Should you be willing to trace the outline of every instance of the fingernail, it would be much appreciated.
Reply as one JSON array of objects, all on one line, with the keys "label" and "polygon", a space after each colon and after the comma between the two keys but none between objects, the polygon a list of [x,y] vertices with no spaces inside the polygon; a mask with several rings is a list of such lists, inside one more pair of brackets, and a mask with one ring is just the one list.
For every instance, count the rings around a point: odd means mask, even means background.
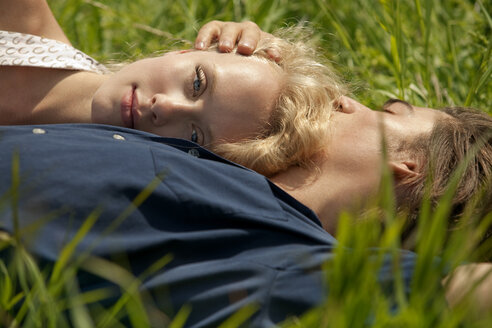
[{"label": "fingernail", "polygon": [[277,62],[279,62],[281,60],[281,56],[278,50],[275,49],[272,49],[268,50],[268,52],[269,56]]},{"label": "fingernail", "polygon": [[232,48],[232,45],[230,41],[225,41],[222,43],[222,47],[224,47],[230,49]]},{"label": "fingernail", "polygon": [[203,41],[201,41],[197,43],[196,46],[197,49],[204,49],[205,45]]},{"label": "fingernail", "polygon": [[252,49],[252,45],[248,42],[243,42],[242,45],[243,48]]}]

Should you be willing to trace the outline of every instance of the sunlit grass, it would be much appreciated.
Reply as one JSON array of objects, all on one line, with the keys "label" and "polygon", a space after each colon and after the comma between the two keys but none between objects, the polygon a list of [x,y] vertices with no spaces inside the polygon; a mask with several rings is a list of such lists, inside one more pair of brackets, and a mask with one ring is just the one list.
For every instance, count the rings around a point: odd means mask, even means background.
[{"label": "sunlit grass", "polygon": [[[163,50],[187,48],[202,24],[213,19],[228,20],[252,20],[268,31],[305,20],[309,21],[323,53],[343,75],[352,88],[355,96],[365,104],[376,107],[389,97],[399,97],[420,106],[468,105],[492,113],[491,62],[492,5],[488,1],[372,0],[291,1],[283,0],[245,1],[205,0],[201,1],[127,0],[49,0],[56,16],[75,46],[102,61],[125,61],[150,55]],[[333,260],[325,265],[330,294],[326,304],[312,311],[302,318],[293,318],[284,324],[291,327],[491,327],[492,318],[477,318],[465,300],[460,307],[450,310],[445,303],[440,282],[444,274],[460,264],[489,256],[492,248],[490,242],[476,248],[480,236],[492,220],[492,212],[478,218],[470,209],[462,221],[470,223],[451,233],[446,228],[451,189],[434,212],[424,203],[416,237],[416,250],[419,255],[409,297],[403,291],[403,281],[396,271],[393,288],[395,293],[389,298],[375,281],[378,264],[385,259],[382,252],[371,253],[368,248],[377,247],[390,253],[399,247],[403,219],[395,215],[391,189],[387,182],[379,201],[380,210],[368,211],[364,219],[348,213],[342,215],[337,237],[340,243]],[[10,209],[15,228],[12,236],[0,234],[0,326],[47,327],[118,327],[122,326],[147,327],[166,324],[173,328],[182,327],[192,309],[185,307],[173,318],[167,318],[138,287],[144,279],[165,266],[171,255],[166,255],[140,276],[135,278],[125,267],[93,256],[88,252],[75,257],[75,248],[97,219],[99,210],[94,210],[76,236],[65,246],[53,267],[45,267],[29,254],[21,242],[23,234],[35,230],[35,226],[22,230],[18,228],[17,199],[21,183],[18,160],[14,155],[12,166],[12,184],[9,194],[0,196],[0,211]],[[107,287],[80,292],[76,278],[80,269],[111,282]],[[242,310],[225,323],[223,327],[237,327],[257,309],[251,307]],[[149,195],[155,185],[155,180],[113,224],[120,222]],[[100,305],[107,299],[115,300],[110,307]],[[51,213],[38,221],[52,220],[56,213]],[[367,261],[369,255],[376,260]]]},{"label": "sunlit grass", "polygon": [[213,19],[228,20],[253,20],[268,32],[287,25],[309,20],[315,31],[314,37],[320,41],[320,50],[342,73],[354,88],[356,96],[366,104],[379,107],[388,96],[403,98],[417,105],[436,107],[451,105],[468,105],[492,112],[492,89],[490,85],[491,67],[490,63],[492,20],[490,16],[491,6],[489,1],[375,0],[345,0],[289,1],[285,0],[243,1],[238,0],[170,1],[153,0],[121,1],[66,0],[62,1],[49,1],[56,15],[74,45],[103,61],[112,59],[123,60],[140,57],[169,49],[189,47],[200,26]]}]

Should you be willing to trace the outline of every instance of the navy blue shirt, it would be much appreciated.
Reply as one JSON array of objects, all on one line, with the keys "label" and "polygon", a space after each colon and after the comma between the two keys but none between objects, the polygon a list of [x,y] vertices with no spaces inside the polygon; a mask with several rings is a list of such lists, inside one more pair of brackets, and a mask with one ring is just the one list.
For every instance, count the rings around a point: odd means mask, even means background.
[{"label": "navy blue shirt", "polygon": [[[59,125],[0,127],[0,194],[7,194],[11,185],[11,167],[13,154],[18,152],[20,160],[21,193],[19,205],[20,226],[24,227],[57,210],[57,218],[43,223],[34,234],[23,238],[29,249],[39,259],[48,263],[56,260],[61,250],[74,235],[93,210],[99,209],[101,213],[96,223],[79,246],[79,253],[91,247],[92,254],[108,258],[124,253],[133,275],[138,276],[157,260],[169,253],[173,258],[164,268],[146,278],[141,287],[152,295],[158,307],[172,316],[184,305],[191,305],[191,313],[186,325],[191,327],[216,326],[247,304],[256,304],[259,308],[248,325],[255,327],[268,327],[322,303],[328,293],[320,266],[331,257],[337,241],[324,230],[314,213],[259,174],[223,159],[193,143],[178,139],[166,138],[139,131],[103,125],[65,124]],[[6,209],[0,213],[0,228],[12,234],[13,228],[10,211]],[[414,258],[413,254],[403,252],[403,266],[406,282],[410,279]],[[132,207],[132,201],[147,187],[156,181],[150,194],[139,207]],[[91,289],[96,282],[92,279],[80,277],[81,289]],[[123,213],[128,213],[115,227],[111,226]]]}]

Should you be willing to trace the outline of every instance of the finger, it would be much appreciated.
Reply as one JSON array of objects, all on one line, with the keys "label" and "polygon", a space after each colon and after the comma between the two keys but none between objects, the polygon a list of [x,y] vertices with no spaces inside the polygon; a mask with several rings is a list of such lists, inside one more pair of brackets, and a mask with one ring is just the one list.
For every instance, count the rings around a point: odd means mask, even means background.
[{"label": "finger", "polygon": [[[266,51],[270,58],[274,60],[275,62],[279,63],[281,59],[281,55],[279,49],[275,47],[271,47],[266,50]],[[268,39],[267,43],[274,42],[272,41],[276,38],[271,34],[263,31],[260,31],[260,37],[263,41],[263,39]]]},{"label": "finger", "polygon": [[224,23],[219,21],[211,21],[204,25],[200,29],[196,38],[195,43],[195,48],[199,50],[203,50],[209,47],[212,42],[218,38],[221,32],[221,28]]},{"label": "finger", "polygon": [[277,49],[273,48],[270,48],[266,50],[266,51],[270,58],[274,60],[277,63],[279,63],[281,59],[281,57],[280,53]]},{"label": "finger", "polygon": [[251,55],[257,47],[257,45],[261,37],[261,31],[258,26],[254,23],[248,22],[244,22],[245,26],[242,30],[238,43],[238,53],[245,55]]},{"label": "finger", "polygon": [[231,52],[234,48],[239,37],[241,32],[240,25],[236,23],[225,23],[222,27],[219,38],[218,47],[220,52]]}]

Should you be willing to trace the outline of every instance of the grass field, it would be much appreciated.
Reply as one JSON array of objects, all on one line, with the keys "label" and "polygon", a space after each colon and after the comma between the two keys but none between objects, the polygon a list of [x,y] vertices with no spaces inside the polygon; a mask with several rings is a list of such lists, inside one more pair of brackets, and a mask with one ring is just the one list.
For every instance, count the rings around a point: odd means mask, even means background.
[{"label": "grass field", "polygon": [[314,38],[319,39],[320,49],[351,84],[357,97],[366,104],[378,106],[390,96],[397,96],[415,104],[437,107],[448,105],[464,105],[478,107],[490,112],[492,107],[490,76],[492,6],[489,1],[466,1],[458,0],[436,1],[414,0],[397,1],[357,0],[346,1],[340,0],[289,1],[285,0],[245,1],[207,0],[203,1],[123,0],[93,1],[89,0],[50,1],[57,18],[74,44],[100,60],[136,58],[167,49],[187,48],[201,25],[213,19],[238,21],[247,20],[255,21],[262,29],[271,32],[285,25],[308,21],[314,29]]},{"label": "grass field", "polygon": [[[133,60],[165,50],[189,48],[200,26],[211,20],[254,20],[263,30],[271,32],[286,25],[307,22],[313,29],[320,50],[349,84],[355,98],[372,108],[378,108],[388,97],[398,97],[419,106],[440,107],[455,105],[472,106],[492,114],[491,60],[492,46],[492,3],[487,0],[403,0],[399,1],[383,0],[250,0],[172,0],[48,0],[51,8],[74,46],[104,62]],[[347,214],[341,218],[338,237],[341,244],[352,247],[354,251],[350,257],[340,253],[332,263],[327,264],[327,279],[330,285],[339,287],[332,292],[326,304],[305,316],[285,323],[287,327],[492,327],[492,315],[487,318],[478,318],[466,301],[453,310],[449,310],[438,287],[443,271],[451,269],[464,261],[475,261],[486,253],[490,259],[491,243],[474,250],[476,241],[485,224],[471,224],[453,234],[445,231],[448,202],[446,197],[436,211],[430,211],[424,206],[416,239],[416,250],[419,255],[411,295],[406,297],[397,282],[395,300],[400,310],[395,313],[388,310],[389,299],[371,281],[375,269],[365,261],[367,247],[398,248],[402,220],[393,213],[390,188],[386,188],[379,201],[385,214],[386,230],[382,230],[376,219],[353,225],[354,218]],[[77,327],[118,327],[122,317],[128,316],[133,326],[146,327],[154,325],[145,300],[137,295],[138,281],[110,263],[98,263],[114,274],[125,293],[119,303],[109,309],[85,305],[105,299],[105,289],[81,294],[73,280],[76,268],[71,257],[76,244],[70,244],[52,271],[37,267],[36,263],[15,240],[0,238],[0,248],[16,248],[15,256],[11,263],[0,262],[0,327],[22,322],[25,327],[62,327],[68,325],[67,315]],[[168,323],[172,327],[180,327],[186,319],[186,309]],[[224,327],[237,327],[248,313],[247,308]],[[466,219],[472,222],[492,222],[492,212],[479,218],[469,215]],[[443,260],[440,265],[432,265],[435,255]],[[376,216],[369,211],[368,218]]]}]

